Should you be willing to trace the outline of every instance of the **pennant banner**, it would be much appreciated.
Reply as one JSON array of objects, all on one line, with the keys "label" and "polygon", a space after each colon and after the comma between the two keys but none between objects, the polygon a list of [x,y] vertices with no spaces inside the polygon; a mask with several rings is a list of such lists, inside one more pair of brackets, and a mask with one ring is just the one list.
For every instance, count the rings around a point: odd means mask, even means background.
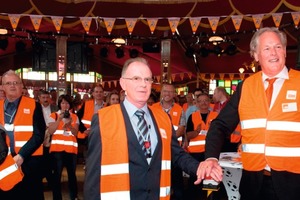
[{"label": "pennant banner", "polygon": [[113,81],[114,85],[114,87],[117,87],[117,80]]},{"label": "pennant banner", "polygon": [[234,79],[234,74],[230,73],[232,74],[229,74],[229,79],[232,80]]},{"label": "pennant banner", "polygon": [[291,13],[295,27],[296,28],[298,28],[298,26],[300,19],[300,12],[293,12]]},{"label": "pennant banner", "polygon": [[283,14],[281,13],[273,13],[272,16],[275,26],[278,28],[280,25]]},{"label": "pennant banner", "polygon": [[216,31],[219,21],[220,17],[208,17],[209,22],[212,30],[215,35]]},{"label": "pennant banner", "polygon": [[108,34],[109,36],[111,33],[116,19],[114,18],[103,18],[103,20],[105,24]]},{"label": "pennant banner", "polygon": [[243,17],[242,15],[234,15],[232,16],[231,17],[232,21],[234,26],[236,30],[236,32],[239,32]]},{"label": "pennant banner", "polygon": [[259,14],[257,15],[252,15],[252,18],[255,26],[257,30],[260,28],[262,20],[264,15],[263,14]]},{"label": "pennant banner", "polygon": [[171,76],[172,80],[172,82],[174,82],[176,77],[176,74],[172,74]]},{"label": "pennant banner", "polygon": [[42,16],[40,15],[30,15],[30,18],[34,28],[37,33],[38,31],[42,20]]},{"label": "pennant banner", "polygon": [[129,35],[131,35],[135,26],[137,19],[135,18],[125,18],[126,24],[128,29]]},{"label": "pennant banner", "polygon": [[85,29],[86,33],[89,34],[89,32],[91,24],[92,18],[90,17],[80,17],[80,20],[84,29]]},{"label": "pennant banner", "polygon": [[55,28],[58,34],[59,33],[60,33],[62,23],[63,19],[63,17],[57,16],[51,16],[51,18],[55,27]]},{"label": "pennant banner", "polygon": [[149,18],[148,20],[147,18],[148,25],[150,29],[152,35],[154,32],[157,24],[158,18]]},{"label": "pennant banner", "polygon": [[180,77],[182,81],[184,78],[184,73],[180,73]]},{"label": "pennant banner", "polygon": [[190,72],[186,73],[188,74],[189,79],[192,79],[192,73]]},{"label": "pennant banner", "polygon": [[8,14],[8,16],[10,20],[13,30],[15,31],[17,27],[19,20],[21,16],[22,15],[16,14]]},{"label": "pennant banner", "polygon": [[189,19],[193,33],[194,34],[195,34],[199,26],[201,19],[201,17],[191,17],[193,18],[189,18]]},{"label": "pennant banner", "polygon": [[223,73],[221,73],[219,74],[220,80],[224,80],[224,78],[225,74]]},{"label": "pennant banner", "polygon": [[172,34],[174,35],[176,31],[180,18],[168,18],[169,25],[171,29]]}]

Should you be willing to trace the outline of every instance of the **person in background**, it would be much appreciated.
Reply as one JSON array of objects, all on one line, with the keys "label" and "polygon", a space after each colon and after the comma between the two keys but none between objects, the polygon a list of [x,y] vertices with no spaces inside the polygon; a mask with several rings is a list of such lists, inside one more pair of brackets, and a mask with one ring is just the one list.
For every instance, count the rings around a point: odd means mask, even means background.
[{"label": "person in background", "polygon": [[[122,89],[126,91],[126,99],[119,104],[112,105],[99,110],[97,114],[93,116],[92,123],[91,132],[89,136],[88,151],[84,189],[84,199],[91,199],[95,200],[104,199],[126,199],[137,200],[170,198],[170,166],[172,161],[174,165],[179,166],[187,172],[196,175],[199,164],[179,146],[174,130],[167,114],[161,109],[147,106],[147,101],[151,93],[152,77],[152,73],[146,60],[142,58],[134,58],[126,61],[123,67],[120,82]],[[200,184],[197,180],[194,184]],[[113,168],[113,166],[123,166]]]},{"label": "person in background", "polygon": [[89,99],[90,99],[89,94],[87,93],[85,93],[82,98],[83,103],[84,102]]},{"label": "person in background", "polygon": [[216,87],[213,94],[213,100],[214,104],[213,111],[218,112],[220,112],[225,106],[229,99],[229,95],[226,91],[224,87]]},{"label": "person in background", "polygon": [[[168,84],[166,83],[162,85],[161,94],[161,101],[154,104],[151,106],[162,110],[168,114],[170,118],[174,128],[176,132],[176,136],[181,142],[181,146],[185,138],[185,131],[186,121],[184,112],[181,106],[174,101],[174,97],[177,96],[175,92],[175,88],[172,84]],[[173,190],[172,199],[178,200],[183,199],[184,191],[183,177],[183,173],[181,169],[177,167],[172,165],[172,192]]]},{"label": "person in background", "polygon": [[[192,113],[189,117],[187,122],[186,133],[187,140],[190,142],[187,149],[191,156],[200,162],[204,161],[205,143],[206,134],[211,122],[218,114],[217,112],[210,112],[210,99],[208,94],[202,93],[197,96],[196,101],[196,105],[198,110]],[[203,199],[206,195],[206,193],[204,194],[199,186],[196,186],[192,183],[198,178],[194,176],[190,176],[188,183],[188,190],[186,199],[192,200],[193,199]]]},{"label": "person in background", "polygon": [[185,113],[186,117],[186,120],[188,120],[189,116],[194,112],[199,109],[198,108],[196,105],[196,99],[198,95],[203,93],[203,90],[200,88],[196,88],[194,91],[194,105],[188,107]]},{"label": "person in background", "polygon": [[241,123],[241,133],[242,137],[241,148],[241,156],[243,167],[242,175],[239,189],[242,200],[251,200],[255,199],[260,200],[293,200],[299,198],[300,184],[300,132],[298,127],[300,116],[299,108],[300,96],[300,72],[287,67],[286,64],[286,51],[287,39],[285,33],[274,27],[267,27],[257,30],[254,34],[250,43],[250,53],[254,57],[255,61],[259,63],[261,70],[238,84],[236,91],[214,121],[213,121],[207,134],[206,142],[205,161],[201,163],[201,178],[210,176],[217,181],[222,181],[222,174],[218,160],[224,138],[230,134],[239,122]]},{"label": "person in background", "polygon": [[7,98],[6,97],[5,93],[3,89],[3,87],[4,86],[0,85],[0,100]]},{"label": "person in background", "polygon": [[194,105],[194,100],[193,93],[188,93],[185,98],[186,98],[186,103],[184,103],[182,107],[185,112],[187,111],[185,110],[189,109],[187,108]]},{"label": "person in background", "polygon": [[57,91],[55,89],[51,89],[50,92],[51,99],[51,103],[50,104],[57,106]]},{"label": "person in background", "polygon": [[21,182],[20,182],[8,191],[0,190],[0,195],[1,199],[18,199],[21,197],[25,199],[40,200],[44,199],[42,179],[42,159],[43,149],[42,145],[46,128],[41,105],[33,100],[34,99],[22,95],[23,84],[20,78],[12,69],[3,74],[2,79],[2,85],[6,95],[6,100],[0,100],[0,105],[1,109],[0,114],[0,124],[4,126],[7,132],[7,135],[9,139],[8,146],[16,166],[22,169],[24,176]]},{"label": "person in background", "polygon": [[155,102],[156,104],[156,99],[155,95],[154,95],[151,93],[147,101],[148,106],[152,106]]},{"label": "person in background", "polygon": [[73,96],[73,110],[72,108],[73,113],[77,113],[78,111],[81,107],[83,103],[82,98],[81,100],[81,95],[79,93],[75,93]]},{"label": "person in background", "polygon": [[116,91],[111,91],[107,96],[106,100],[106,104],[107,106],[120,103],[119,97],[119,93]]},{"label": "person in background", "polygon": [[27,88],[25,87],[23,87],[22,90],[22,95],[28,97],[30,97],[30,95]]},{"label": "person in background", "polygon": [[121,90],[119,95],[120,99],[120,103],[121,102],[125,99],[126,93],[124,90]]},{"label": "person in background", "polygon": [[[48,183],[48,188],[49,186],[52,191],[53,185],[53,178],[54,160],[51,154],[49,154],[49,150],[51,141],[51,135],[46,128],[45,136],[43,144],[43,158],[44,156],[43,163],[43,168],[44,170],[43,177],[45,177]],[[49,92],[44,90],[40,90],[38,95],[39,101],[42,107],[44,119],[46,124],[47,129],[48,128],[48,125],[51,120],[51,116],[50,118],[51,113],[58,111],[58,107],[50,104],[51,98],[50,99],[50,94]]]},{"label": "person in background", "polygon": [[48,131],[52,136],[50,148],[50,152],[53,156],[55,161],[54,173],[53,196],[53,200],[62,200],[61,185],[61,178],[63,169],[65,166],[67,171],[68,177],[68,182],[70,199],[73,200],[77,199],[78,191],[77,185],[76,170],[78,148],[77,137],[79,122],[77,115],[69,111],[72,109],[72,100],[71,96],[67,95],[61,95],[58,99],[58,106],[59,110],[57,112],[51,113],[51,118],[49,124]]},{"label": "person in background", "polygon": [[106,106],[106,104],[104,100],[104,90],[102,85],[100,84],[96,84],[93,89],[92,92],[92,97],[94,98],[85,101],[80,109],[78,110],[77,115],[78,117],[80,122],[78,138],[81,139],[85,139],[88,135],[90,131],[91,120],[93,115],[100,109]]}]

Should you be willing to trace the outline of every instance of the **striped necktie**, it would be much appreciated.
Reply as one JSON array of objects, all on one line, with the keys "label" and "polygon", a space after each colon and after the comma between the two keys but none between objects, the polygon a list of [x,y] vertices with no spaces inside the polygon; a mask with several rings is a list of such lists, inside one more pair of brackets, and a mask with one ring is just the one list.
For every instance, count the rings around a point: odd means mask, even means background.
[{"label": "striped necktie", "polygon": [[149,131],[148,128],[147,123],[144,117],[145,112],[142,110],[137,110],[135,113],[135,114],[138,118],[137,129],[138,127],[138,139],[139,143],[141,146],[145,156],[148,157],[151,155],[150,146],[151,148],[150,141]]}]

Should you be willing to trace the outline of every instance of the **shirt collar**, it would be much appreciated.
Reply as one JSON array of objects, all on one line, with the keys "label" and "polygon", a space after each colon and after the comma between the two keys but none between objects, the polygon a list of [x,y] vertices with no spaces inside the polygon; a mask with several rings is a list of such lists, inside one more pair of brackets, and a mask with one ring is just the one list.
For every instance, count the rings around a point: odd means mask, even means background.
[{"label": "shirt collar", "polygon": [[262,73],[262,77],[263,81],[267,81],[265,80],[269,78],[286,79],[289,79],[289,76],[287,67],[285,67],[280,71],[282,72],[280,72],[274,77],[268,77],[266,74]]},{"label": "shirt collar", "polygon": [[[125,96],[125,98],[123,102],[124,105],[127,112],[130,117],[134,116],[136,111],[139,110],[138,108],[129,102]],[[148,117],[150,115],[149,110],[147,104],[145,104],[140,110],[143,110]]]}]

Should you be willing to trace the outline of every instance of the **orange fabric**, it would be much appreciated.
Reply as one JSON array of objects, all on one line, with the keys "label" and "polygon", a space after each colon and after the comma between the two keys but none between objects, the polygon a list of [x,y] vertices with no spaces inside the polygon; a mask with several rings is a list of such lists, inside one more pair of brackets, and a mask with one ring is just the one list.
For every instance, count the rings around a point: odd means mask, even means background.
[{"label": "orange fabric", "polygon": [[188,104],[189,103],[184,103],[182,107],[185,112],[186,112],[187,108],[189,107]]},{"label": "orange fabric", "polygon": [[[78,152],[78,145],[76,137],[68,130],[67,132],[69,133],[66,135],[64,134],[63,125],[64,124],[63,121],[60,121],[59,125],[56,131],[53,133],[50,148],[50,152],[62,152],[64,151],[68,153],[72,153],[77,154]],[[75,115],[76,114],[70,113],[70,117],[72,118],[72,125],[76,125],[75,124],[77,120],[77,116]],[[56,113],[54,112],[55,113],[51,113],[50,117],[54,119],[56,119]]]},{"label": "orange fabric", "polygon": [[[200,123],[201,125],[201,130],[207,131],[209,128],[211,121],[217,117],[218,113],[216,112],[209,112],[208,116],[207,117],[206,123],[203,121],[201,116],[200,111],[195,111],[197,112],[192,113],[192,120],[194,125],[194,129],[195,131]],[[195,142],[199,142],[203,144],[193,145],[189,145],[188,147],[188,151],[191,153],[200,153],[205,151],[205,144],[206,134],[199,134],[199,135],[192,139],[190,139],[190,144],[194,143]]]},{"label": "orange fabric", "polygon": [[[298,102],[300,97],[298,93],[294,98],[288,98],[287,94],[290,91],[300,91],[300,74],[297,70],[289,69],[289,79],[285,80],[283,85],[271,110],[269,108],[266,97],[262,80],[262,73],[259,72],[246,79],[243,85],[239,106],[239,113],[241,122],[252,119],[266,119],[267,121],[284,121],[299,122],[300,116],[299,107],[297,112],[283,112],[283,104]],[[242,145],[249,144],[263,144],[269,147],[299,147],[300,136],[299,132],[295,132],[286,130],[266,130],[266,128],[251,128],[247,129],[242,126]],[[242,155],[243,169],[251,171],[258,171],[264,169],[267,164],[273,169],[279,171],[287,171],[295,173],[300,173],[300,157],[294,156],[296,157],[279,156],[267,156],[263,153],[248,153],[242,151]]]},{"label": "orange fabric", "polygon": [[[83,116],[81,120],[84,125],[87,129],[90,128],[91,124],[91,120],[94,113],[94,107],[95,101],[92,99],[88,100],[86,100],[84,106],[84,112]],[[88,136],[84,133],[81,133],[79,130],[77,137],[77,138],[82,139],[86,138]],[[88,122],[90,123],[87,123]]]},{"label": "orange fabric", "polygon": [[[23,96],[22,97],[18,106],[14,121],[14,132],[15,148],[15,152],[17,155],[19,151],[26,142],[32,137],[33,133],[33,115],[35,108],[35,100],[31,98]],[[41,155],[43,154],[43,150],[42,145],[31,155],[37,156],[35,155]],[[0,114],[0,123],[5,125],[4,120],[4,109]],[[4,108],[4,100],[0,100],[0,108]],[[21,127],[23,126],[27,128],[26,129]]]},{"label": "orange fabric", "polygon": [[[111,193],[121,191],[130,191],[129,170],[129,161],[127,141],[127,136],[124,130],[126,130],[124,120],[119,103],[102,109],[98,111],[100,128],[102,143],[102,157],[100,165],[102,169],[111,165],[122,164],[128,164],[128,170],[122,170],[123,173],[113,174],[101,174],[100,193]],[[168,116],[160,109],[151,108],[154,115],[160,131],[163,145],[162,152],[162,161],[171,161],[171,124],[169,121],[164,119]],[[160,183],[160,187],[170,187],[170,168],[161,171]],[[160,200],[167,200],[170,198],[170,194],[165,197],[161,197]],[[113,118],[115,120],[110,120]]]},{"label": "orange fabric", "polygon": [[22,181],[24,175],[23,174],[21,168],[18,168],[11,154],[8,154],[5,160],[0,166],[0,189],[4,191],[6,191],[10,190],[18,183]]},{"label": "orange fabric", "polygon": [[269,83],[267,88],[265,92],[266,92],[267,101],[269,106],[270,106],[273,92],[273,85],[277,78],[273,78],[271,79],[267,79],[267,80]]},{"label": "orange fabric", "polygon": [[[179,126],[180,122],[180,118],[183,110],[181,106],[179,104],[175,103],[174,103],[173,107],[170,110],[169,114],[171,118],[172,124],[176,126]],[[159,109],[163,110],[163,108],[160,102],[158,102],[152,105],[152,107],[156,108],[161,108]]]}]

